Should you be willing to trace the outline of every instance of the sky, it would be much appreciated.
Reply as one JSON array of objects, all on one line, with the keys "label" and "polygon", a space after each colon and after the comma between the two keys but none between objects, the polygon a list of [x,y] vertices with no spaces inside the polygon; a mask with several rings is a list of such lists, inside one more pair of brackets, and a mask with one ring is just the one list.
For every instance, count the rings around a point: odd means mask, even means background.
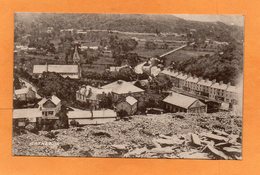
[{"label": "sky", "polygon": [[218,21],[223,22],[227,24],[233,25],[244,26],[244,16],[240,15],[204,15],[184,14],[181,14],[177,15],[173,15],[187,20],[201,21],[206,22],[214,22]]}]

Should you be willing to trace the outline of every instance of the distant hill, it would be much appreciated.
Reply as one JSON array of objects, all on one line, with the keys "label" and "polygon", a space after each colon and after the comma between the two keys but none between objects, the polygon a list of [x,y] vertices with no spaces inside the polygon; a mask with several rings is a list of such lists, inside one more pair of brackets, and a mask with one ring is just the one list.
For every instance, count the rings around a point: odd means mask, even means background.
[{"label": "distant hill", "polygon": [[142,32],[155,33],[156,31],[165,32],[188,33],[190,29],[195,29],[200,37],[204,37],[215,39],[221,41],[229,41],[230,39],[234,39],[238,41],[243,41],[243,28],[238,26],[232,25],[228,25],[224,23],[220,22],[204,22],[185,20],[181,18],[177,17],[173,15],[157,15],[131,14],[66,14],[44,13],[17,13],[15,16],[15,24],[21,23],[30,31],[32,23],[39,26],[43,29],[51,26],[58,30],[59,29],[73,28],[80,29],[86,28],[87,29],[92,29],[115,30],[133,32]]}]

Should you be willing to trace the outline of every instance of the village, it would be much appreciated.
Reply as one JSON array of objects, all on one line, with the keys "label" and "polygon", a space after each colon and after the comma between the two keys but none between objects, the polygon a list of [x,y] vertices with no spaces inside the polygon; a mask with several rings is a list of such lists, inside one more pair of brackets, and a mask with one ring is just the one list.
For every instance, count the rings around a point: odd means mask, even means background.
[{"label": "village", "polygon": [[[134,153],[130,151],[125,144],[112,144],[111,149],[117,152],[114,156],[135,157],[151,157],[153,153],[165,158],[174,158],[172,146],[183,144],[187,137],[194,146],[208,150],[210,156],[192,150],[200,158],[240,159],[241,153],[242,86],[238,84],[217,78],[212,79],[178,69],[179,60],[200,57],[210,57],[216,55],[223,55],[226,49],[231,43],[224,41],[219,41],[207,38],[203,40],[196,37],[197,30],[190,28],[186,33],[154,32],[156,33],[125,32],[117,30],[83,29],[76,28],[66,29],[47,26],[36,39],[29,34],[25,34],[15,44],[14,57],[13,136],[18,137],[31,133],[42,135],[44,133],[49,140],[56,140],[55,131],[64,133],[81,131],[85,133],[87,127],[103,127],[102,131],[95,133],[100,137],[113,137],[105,131],[118,125],[122,131],[122,125],[129,127],[129,122],[133,122],[138,125],[137,121],[147,123],[151,116],[156,123],[160,119],[170,122],[166,116],[174,117],[173,124],[185,124],[189,125],[196,120],[196,126],[189,126],[193,129],[187,133],[180,132],[175,135],[166,132],[158,133],[160,139],[152,139],[155,147],[148,151],[149,147],[136,148]],[[110,154],[95,153],[91,156],[109,156]],[[221,122],[224,120],[229,122],[213,126],[216,121]],[[182,155],[181,158],[197,158],[189,155]],[[71,145],[63,149],[72,151]],[[57,32],[61,37],[57,42]],[[209,123],[213,115],[214,123]],[[206,124],[198,123],[202,119]],[[39,43],[46,38],[46,42]],[[162,131],[164,127],[160,122]],[[15,154],[21,155],[17,150]],[[153,128],[158,130],[158,125]]]}]

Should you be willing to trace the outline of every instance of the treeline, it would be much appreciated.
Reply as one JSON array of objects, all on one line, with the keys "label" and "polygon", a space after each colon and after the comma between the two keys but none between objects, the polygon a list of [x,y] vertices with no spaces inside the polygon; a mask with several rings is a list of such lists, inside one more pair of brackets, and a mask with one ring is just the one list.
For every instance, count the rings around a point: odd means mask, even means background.
[{"label": "treeline", "polygon": [[221,52],[212,56],[207,55],[189,59],[184,61],[176,62],[174,66],[175,69],[198,76],[200,76],[204,78],[208,78],[212,80],[215,79],[218,81],[223,81],[226,83],[230,82],[233,84],[237,84],[237,79],[239,75],[243,72],[243,46],[239,44],[235,43],[231,44],[224,49],[223,52]]}]

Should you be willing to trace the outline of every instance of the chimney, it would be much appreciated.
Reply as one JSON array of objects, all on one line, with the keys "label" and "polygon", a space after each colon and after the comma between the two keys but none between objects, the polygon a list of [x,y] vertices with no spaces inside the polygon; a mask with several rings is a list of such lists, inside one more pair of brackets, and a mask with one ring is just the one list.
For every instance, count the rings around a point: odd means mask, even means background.
[{"label": "chimney", "polygon": [[199,77],[198,80],[199,83],[202,79],[203,81],[202,77]]},{"label": "chimney", "polygon": [[223,81],[220,81],[219,84],[222,85],[223,83]]},{"label": "chimney", "polygon": [[231,84],[232,83],[228,82],[227,87],[231,86]]},{"label": "chimney", "polygon": [[205,82],[208,82],[209,80],[209,78],[207,78],[206,77]]},{"label": "chimney", "polygon": [[46,61],[46,72],[48,72],[48,63]]},{"label": "chimney", "polygon": [[212,82],[214,85],[216,83],[216,79],[213,79]]}]

